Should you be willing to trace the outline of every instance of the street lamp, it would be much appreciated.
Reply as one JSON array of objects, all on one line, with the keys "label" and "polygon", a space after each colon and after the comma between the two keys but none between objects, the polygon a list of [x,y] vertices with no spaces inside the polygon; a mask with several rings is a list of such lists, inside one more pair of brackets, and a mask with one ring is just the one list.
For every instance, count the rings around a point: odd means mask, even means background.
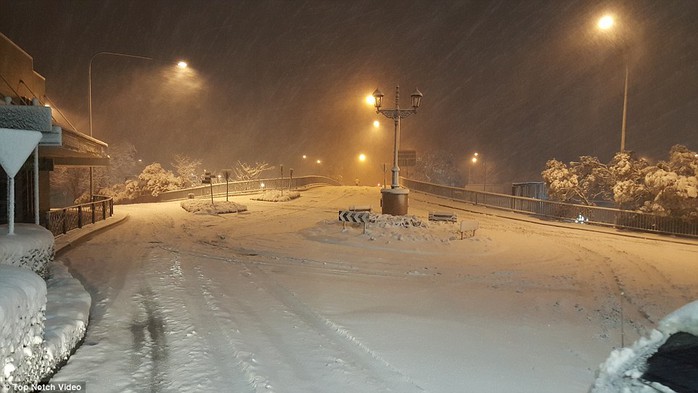
[{"label": "street lamp", "polygon": [[[620,152],[625,152],[626,131],[627,117],[628,93],[629,69],[629,63],[627,43],[623,42],[622,48],[625,65],[624,93],[621,132],[621,137]],[[610,31],[615,25],[615,19],[610,15],[605,15],[600,18],[597,24],[598,28],[604,31]]]},{"label": "street lamp", "polygon": [[[88,101],[89,123],[89,133],[90,137],[93,137],[93,122],[92,99],[92,67],[94,59],[98,56],[105,55],[133,58],[147,60],[152,60],[152,58],[144,56],[135,55],[113,52],[102,51],[95,54],[90,58],[88,69]],[[90,196],[90,201],[93,201],[94,189],[94,167],[90,166],[89,174]]]},{"label": "street lamp", "polygon": [[395,99],[395,108],[391,109],[381,109],[384,94],[377,88],[373,94],[375,101],[376,112],[394,120],[394,142],[393,161],[391,185],[390,189],[385,188],[381,190],[382,194],[382,214],[403,215],[407,214],[408,198],[408,189],[399,189],[399,176],[398,157],[400,134],[400,127],[401,119],[417,113],[417,108],[420,106],[423,95],[417,88],[411,95],[411,109],[399,109],[399,86],[396,86]]},{"label": "street lamp", "polygon": [[[88,101],[89,123],[89,133],[90,137],[93,137],[93,132],[92,87],[92,68],[94,59],[98,56],[103,55],[131,58],[146,60],[154,60],[151,57],[106,51],[102,51],[94,54],[89,61],[88,72]],[[94,171],[92,166],[90,166],[90,199],[92,200],[94,192],[93,177],[93,173]],[[188,64],[184,61],[180,61],[176,64],[178,68],[183,69],[187,68]]]}]

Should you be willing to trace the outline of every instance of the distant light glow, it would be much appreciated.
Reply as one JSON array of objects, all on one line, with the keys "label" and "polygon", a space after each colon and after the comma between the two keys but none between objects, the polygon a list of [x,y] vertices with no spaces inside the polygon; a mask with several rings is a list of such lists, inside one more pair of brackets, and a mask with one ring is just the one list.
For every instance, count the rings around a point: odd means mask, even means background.
[{"label": "distant light glow", "polygon": [[184,69],[188,67],[188,66],[187,62],[183,61],[179,61],[177,64],[177,67],[181,69]]},{"label": "distant light glow", "polygon": [[367,158],[365,154],[364,153],[360,153],[358,157],[359,161],[363,162],[366,161],[366,157]]},{"label": "distant light glow", "polygon": [[307,159],[307,155],[304,154],[302,157],[303,159]]},{"label": "distant light glow", "polygon": [[477,157],[472,157],[471,161],[474,163],[477,163],[478,160]]},{"label": "distant light glow", "polygon": [[374,120],[373,124],[374,128],[379,128],[380,126],[380,122],[378,120]]},{"label": "distant light glow", "polygon": [[370,94],[366,96],[365,100],[368,105],[375,106],[375,97],[374,97]]},{"label": "distant light glow", "polygon": [[614,23],[615,23],[614,18],[610,15],[606,15],[599,19],[598,23],[598,27],[603,30],[607,30],[613,27]]},{"label": "distant light glow", "polygon": [[317,164],[321,164],[322,161],[319,159],[317,160],[316,161]]}]

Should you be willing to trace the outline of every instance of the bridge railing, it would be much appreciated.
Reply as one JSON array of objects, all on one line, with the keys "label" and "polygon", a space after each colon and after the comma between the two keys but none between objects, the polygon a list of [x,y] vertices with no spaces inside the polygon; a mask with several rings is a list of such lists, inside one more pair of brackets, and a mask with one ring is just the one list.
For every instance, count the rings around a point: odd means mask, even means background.
[{"label": "bridge railing", "polygon": [[[227,187],[228,193],[232,195],[259,192],[265,190],[306,188],[315,185],[342,185],[338,181],[324,176],[302,176],[291,179],[287,177],[283,178],[274,178],[239,181],[229,181]],[[197,198],[210,197],[212,190],[214,195],[225,195],[226,191],[226,184],[224,181],[210,185],[206,184],[199,186],[178,190],[163,192],[156,197],[150,196],[146,196],[139,198],[137,202],[158,202],[187,199],[192,197]]]},{"label": "bridge railing", "polygon": [[104,196],[94,196],[94,201],[92,202],[75,205],[62,208],[57,208],[49,210],[46,214],[46,219],[45,224],[47,229],[51,231],[55,236],[66,233],[71,230],[81,228],[85,225],[94,223],[103,220],[113,215],[113,198]]},{"label": "bridge railing", "polygon": [[610,208],[574,204],[486,192],[476,191],[401,178],[402,184],[409,189],[458,201],[558,220],[569,222],[580,222],[617,228],[690,237],[698,237],[698,222],[679,218],[662,216],[639,212]]}]

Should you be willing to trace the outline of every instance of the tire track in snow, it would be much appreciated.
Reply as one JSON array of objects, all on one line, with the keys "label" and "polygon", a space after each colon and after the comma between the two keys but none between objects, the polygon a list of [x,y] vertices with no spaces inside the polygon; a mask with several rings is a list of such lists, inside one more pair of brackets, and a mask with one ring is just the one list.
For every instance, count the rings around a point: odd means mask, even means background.
[{"label": "tire track in snow", "polygon": [[[624,323],[629,323],[635,330],[636,334],[642,334],[648,324],[654,326],[655,322],[635,299],[635,294],[628,287],[619,273],[614,266],[611,258],[592,248],[561,238],[560,240],[580,262],[592,262],[596,267],[592,273],[599,276],[599,280],[593,280],[587,284],[600,286],[602,290],[595,290],[595,297],[602,296],[600,303],[604,306],[596,311],[601,315],[604,334],[608,334],[610,330],[621,329]],[[648,323],[641,323],[642,319]],[[630,309],[627,305],[631,305]]]},{"label": "tire track in snow", "polygon": [[[393,392],[408,393],[425,391],[421,387],[353,335],[346,329],[319,314],[257,266],[257,262],[248,262],[217,255],[187,251],[182,254],[194,256],[204,259],[224,262],[242,267],[247,275],[247,279],[256,289],[239,296],[254,297],[252,307],[259,307],[263,304],[270,310],[286,315],[284,322],[292,325],[287,329],[282,329],[286,337],[274,341],[274,331],[267,332],[266,337],[258,337],[258,340],[271,344],[278,353],[276,355],[288,370],[282,372],[293,374],[308,374],[320,369],[328,369],[334,374],[346,379],[351,386],[349,391]],[[207,309],[220,310],[220,294],[224,291],[220,284],[204,274],[203,269],[195,268],[200,281],[199,286],[207,302]],[[235,310],[244,314],[237,318],[242,325],[250,324],[258,327],[281,322],[268,315],[260,315],[259,310],[254,310],[238,301]],[[252,350],[243,352],[249,366],[245,369],[260,373]],[[267,392],[274,387],[274,378],[257,376],[252,380],[263,381]],[[290,347],[304,354],[302,364],[293,358],[298,354],[288,354],[283,346]],[[324,392],[326,388],[319,389],[315,382],[308,387],[313,391]],[[320,381],[324,376],[312,374],[309,378]],[[266,299],[258,298],[260,290],[267,295]],[[240,349],[232,338],[228,338],[232,346]],[[306,367],[309,371],[299,371],[298,367]],[[231,299],[229,295],[227,303],[235,300],[235,294]],[[172,252],[181,252],[174,249],[162,247]],[[315,367],[309,367],[306,363],[314,363]],[[304,347],[292,343],[305,343]],[[243,323],[243,317],[250,320]],[[337,381],[330,377],[329,382]],[[274,330],[282,326],[273,326]],[[237,326],[241,331],[244,326]]]},{"label": "tire track in snow", "polygon": [[[172,261],[169,277],[175,285],[177,295],[172,297],[172,301],[181,303],[193,320],[189,325],[195,333],[191,335],[205,341],[205,348],[195,348],[196,356],[199,360],[208,362],[218,372],[213,372],[212,379],[218,379],[217,384],[224,385],[224,391],[245,392],[253,393],[258,392],[275,392],[259,382],[264,378],[253,372],[253,366],[240,349],[242,341],[234,336],[236,322],[230,318],[222,320],[220,307],[212,300],[214,296],[206,287],[200,286],[200,269],[194,264],[192,271],[182,266],[180,253],[175,249],[166,249]],[[178,315],[176,320],[181,321],[183,316]],[[221,348],[230,348],[230,351],[222,351]]]},{"label": "tire track in snow", "polygon": [[[625,256],[617,259],[626,261],[626,266],[618,266],[622,270],[631,270],[626,274],[633,280],[625,286],[629,286],[632,282],[637,288],[634,289],[635,294],[633,299],[638,305],[649,321],[655,323],[655,320],[663,318],[666,313],[674,310],[657,310],[656,304],[651,299],[657,297],[675,299],[679,300],[677,307],[695,300],[693,297],[688,295],[686,290],[679,287],[663,272],[657,267],[655,262],[649,260],[646,256],[631,249],[632,259]],[[628,252],[611,242],[604,242],[606,246],[616,255],[628,254]],[[635,277],[640,277],[646,281],[641,282],[636,282]],[[637,273],[632,274],[633,270]],[[642,301],[642,305],[638,304]]]},{"label": "tire track in snow", "polygon": [[265,288],[269,293],[303,319],[306,323],[329,339],[340,344],[343,350],[357,358],[368,367],[379,370],[380,376],[386,380],[389,388],[402,393],[426,391],[418,385],[408,376],[397,369],[353,335],[348,329],[344,328],[319,314],[261,269],[251,264],[243,262],[247,267],[257,275],[262,277]]}]

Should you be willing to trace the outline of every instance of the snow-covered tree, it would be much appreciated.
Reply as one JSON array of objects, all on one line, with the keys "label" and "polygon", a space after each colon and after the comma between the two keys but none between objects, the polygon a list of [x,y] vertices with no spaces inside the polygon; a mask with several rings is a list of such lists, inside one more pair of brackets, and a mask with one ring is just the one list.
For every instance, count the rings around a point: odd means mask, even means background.
[{"label": "snow-covered tree", "polygon": [[580,157],[580,162],[573,162],[568,166],[558,160],[549,160],[542,175],[548,187],[548,193],[554,199],[569,202],[580,202],[586,204],[593,204],[593,199],[613,196],[613,200],[623,209],[637,210],[698,221],[698,154],[681,145],[676,145],[670,151],[669,160],[660,162],[655,166],[650,166],[646,160],[637,157],[631,152],[618,152],[607,166],[592,157]]},{"label": "snow-covered tree", "polygon": [[174,157],[174,162],[171,164],[180,180],[181,184],[183,188],[190,187],[201,184],[197,174],[201,172],[201,160],[194,159],[184,154],[176,154]]},{"label": "snow-covered tree", "polygon": [[552,199],[567,202],[574,202],[579,199],[580,192],[578,176],[565,164],[557,160],[553,159],[546,162],[546,169],[542,172],[542,176],[548,188],[548,194]]},{"label": "snow-covered tree", "polygon": [[688,150],[685,146],[677,145],[671,148],[669,162],[661,162],[655,167],[648,171],[644,178],[644,182],[652,199],[645,201],[642,210],[658,214],[679,217],[691,220],[698,220],[698,157],[695,152]]},{"label": "snow-covered tree", "polygon": [[612,180],[609,184],[612,190],[613,199],[621,208],[633,210],[638,210],[649,197],[649,193],[644,181],[645,176],[650,169],[647,160],[636,158],[634,153],[630,152],[620,152],[615,154],[614,158],[609,165],[610,172],[612,176]]},{"label": "snow-covered tree", "polygon": [[611,195],[610,191],[610,187],[613,183],[613,175],[609,169],[608,165],[601,163],[597,157],[587,156],[581,156],[579,162],[570,162],[570,170],[576,174],[578,182],[578,188],[577,195],[586,205],[594,205],[596,201],[609,199]]},{"label": "snow-covered tree", "polygon": [[253,180],[258,179],[263,172],[269,170],[273,170],[275,167],[265,162],[257,162],[253,164],[244,163],[238,160],[233,169],[237,180]]}]

